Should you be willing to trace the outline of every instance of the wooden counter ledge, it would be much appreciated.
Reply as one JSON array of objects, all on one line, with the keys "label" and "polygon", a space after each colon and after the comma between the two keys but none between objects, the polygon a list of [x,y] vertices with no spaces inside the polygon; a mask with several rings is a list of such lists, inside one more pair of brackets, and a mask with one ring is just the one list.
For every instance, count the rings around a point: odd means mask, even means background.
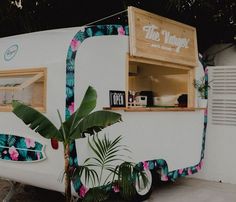
[{"label": "wooden counter ledge", "polygon": [[126,112],[172,112],[170,111],[176,112],[193,111],[201,110],[205,110],[205,108],[179,108],[181,107],[168,108],[162,107],[164,108],[158,107],[112,107],[114,108],[109,107],[105,107],[102,109],[107,110],[117,111],[122,110]]}]

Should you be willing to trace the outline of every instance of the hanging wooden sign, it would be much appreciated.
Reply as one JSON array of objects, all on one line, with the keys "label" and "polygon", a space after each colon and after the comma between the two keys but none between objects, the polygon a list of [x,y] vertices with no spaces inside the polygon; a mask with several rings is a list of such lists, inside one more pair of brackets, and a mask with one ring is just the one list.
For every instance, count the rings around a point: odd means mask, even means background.
[{"label": "hanging wooden sign", "polygon": [[128,10],[129,21],[130,41],[130,55],[140,57],[156,60],[172,63],[175,63],[194,67],[197,66],[198,55],[196,33],[196,29],[193,27],[171,20],[139,9],[133,7],[129,7]]}]

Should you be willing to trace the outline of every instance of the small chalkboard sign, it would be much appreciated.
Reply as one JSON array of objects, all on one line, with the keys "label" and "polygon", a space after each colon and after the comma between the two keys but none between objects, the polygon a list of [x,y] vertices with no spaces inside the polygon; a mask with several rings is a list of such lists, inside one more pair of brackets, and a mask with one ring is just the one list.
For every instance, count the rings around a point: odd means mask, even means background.
[{"label": "small chalkboard sign", "polygon": [[110,103],[110,107],[124,107],[126,106],[125,99],[125,91],[120,91],[110,90],[109,93]]}]

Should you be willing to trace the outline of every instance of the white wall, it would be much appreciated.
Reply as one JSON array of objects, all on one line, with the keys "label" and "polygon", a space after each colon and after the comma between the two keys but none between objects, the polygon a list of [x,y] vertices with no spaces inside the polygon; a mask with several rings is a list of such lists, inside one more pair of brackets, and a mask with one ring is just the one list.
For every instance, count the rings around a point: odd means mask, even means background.
[{"label": "white wall", "polygon": [[[217,181],[223,181],[221,182],[236,184],[236,177],[235,173],[236,169],[236,163],[235,159],[236,149],[236,126],[220,126],[214,125],[209,122],[208,127],[206,141],[206,145],[204,165],[203,170],[199,174],[193,175],[195,177],[208,180]],[[211,57],[214,61],[215,66],[236,66],[236,47],[235,45],[228,48],[231,44],[223,44],[219,45],[216,45],[209,49],[207,52]],[[208,67],[209,69],[212,67]],[[212,56],[215,55],[215,57]]]}]

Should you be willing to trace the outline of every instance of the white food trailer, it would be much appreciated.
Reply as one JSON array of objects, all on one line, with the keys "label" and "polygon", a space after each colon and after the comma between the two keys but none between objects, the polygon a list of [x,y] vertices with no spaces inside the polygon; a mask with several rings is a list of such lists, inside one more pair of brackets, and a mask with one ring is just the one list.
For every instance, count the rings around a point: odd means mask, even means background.
[{"label": "white food trailer", "polygon": [[[122,122],[107,128],[107,131],[111,137],[121,135],[132,152],[133,161],[148,170],[160,170],[162,180],[174,180],[179,177],[193,174],[201,170],[204,151],[206,124],[206,110],[197,107],[197,95],[193,86],[194,79],[201,78],[204,74],[203,68],[198,59],[196,35],[195,28],[131,7],[129,13],[129,28],[118,25],[106,25],[52,30],[8,37],[0,39],[0,165],[0,176],[15,181],[57,191],[63,192],[65,186],[58,179],[63,173],[63,146],[59,143],[59,147],[31,130],[11,112],[11,101],[17,99],[34,107],[42,112],[59,127],[59,120],[56,112],[57,108],[65,116],[71,113],[79,104],[87,88],[90,84],[96,89],[98,96],[97,109],[114,110],[122,115]],[[76,141],[76,151],[79,165],[89,156],[89,152],[86,138]],[[118,103],[114,96],[118,96]],[[80,189],[82,185],[76,188]]]}]

